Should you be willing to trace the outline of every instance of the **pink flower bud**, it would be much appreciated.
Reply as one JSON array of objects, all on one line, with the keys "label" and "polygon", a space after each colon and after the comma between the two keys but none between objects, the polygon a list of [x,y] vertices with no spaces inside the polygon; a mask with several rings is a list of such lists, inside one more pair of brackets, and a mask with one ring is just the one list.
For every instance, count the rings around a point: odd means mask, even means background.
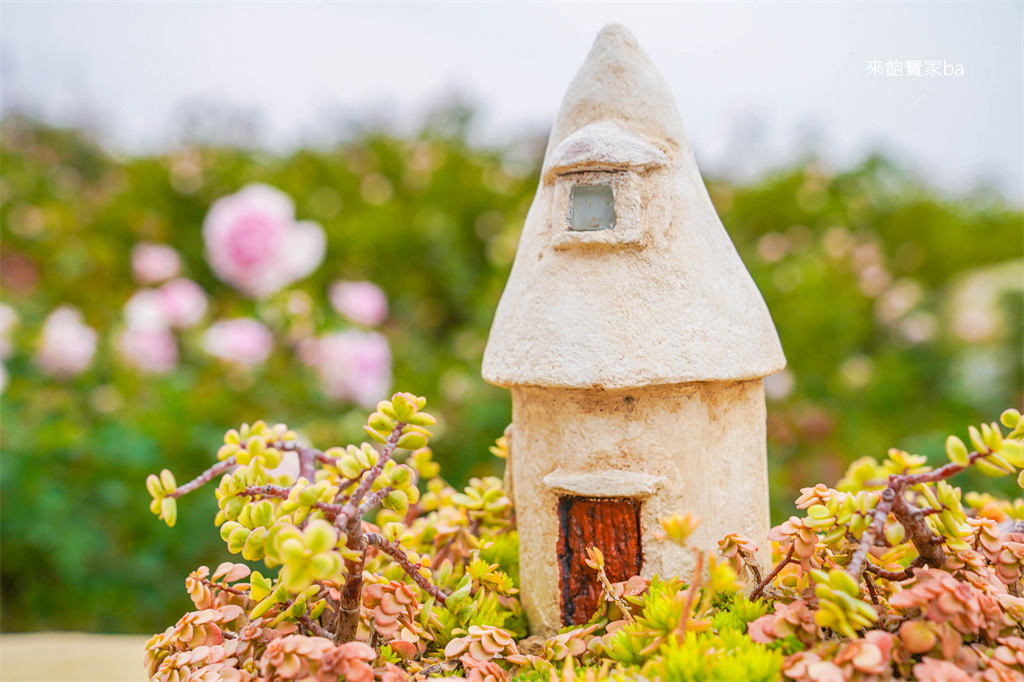
[{"label": "pink flower bud", "polygon": [[366,281],[336,281],[330,286],[328,295],[331,305],[340,313],[356,323],[367,326],[375,326],[381,323],[388,315],[388,304],[385,294],[376,284]]},{"label": "pink flower bud", "polygon": [[216,322],[204,334],[203,343],[205,351],[209,354],[220,359],[246,366],[253,366],[263,363],[269,356],[273,348],[273,336],[265,326],[255,320],[249,319],[234,319]]},{"label": "pink flower bud", "polygon": [[132,265],[133,273],[137,281],[144,284],[156,284],[175,277],[180,271],[181,264],[179,255],[173,248],[165,244],[139,243],[132,250]]},{"label": "pink flower bud", "polygon": [[89,367],[95,354],[97,342],[97,334],[95,330],[84,324],[81,312],[75,307],[68,305],[62,305],[49,314],[44,324],[40,347],[35,359],[42,371],[56,378],[67,378],[77,375]]}]

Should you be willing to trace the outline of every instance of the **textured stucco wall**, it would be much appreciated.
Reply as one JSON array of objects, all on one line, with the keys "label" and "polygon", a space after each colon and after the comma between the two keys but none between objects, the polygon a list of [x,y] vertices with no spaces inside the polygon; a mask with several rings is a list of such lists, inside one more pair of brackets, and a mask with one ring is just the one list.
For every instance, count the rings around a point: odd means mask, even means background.
[{"label": "textured stucco wall", "polygon": [[653,537],[662,516],[691,509],[705,519],[691,540],[697,547],[715,548],[719,539],[730,532],[744,533],[758,543],[761,563],[767,563],[766,535],[769,528],[764,394],[761,381],[695,383],[613,391],[513,387],[512,479],[520,538],[522,599],[533,633],[549,635],[561,626],[557,542],[559,535],[557,501],[567,490],[584,496],[637,497],[643,500],[641,518],[644,559],[642,575],[687,575],[693,568],[693,554]]}]

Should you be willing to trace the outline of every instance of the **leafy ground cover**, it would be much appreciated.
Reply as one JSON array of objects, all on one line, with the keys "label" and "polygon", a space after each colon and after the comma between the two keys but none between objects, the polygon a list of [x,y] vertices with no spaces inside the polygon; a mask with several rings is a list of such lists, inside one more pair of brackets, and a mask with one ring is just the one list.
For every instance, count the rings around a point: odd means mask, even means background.
[{"label": "leafy ground cover", "polygon": [[[882,461],[866,457],[853,463],[834,489],[822,484],[804,488],[795,505],[802,511],[771,530],[767,539],[727,535],[713,552],[692,548],[696,565],[692,575],[639,577],[612,584],[605,576],[601,548],[590,548],[586,562],[604,593],[597,611],[586,625],[567,627],[551,638],[529,637],[518,597],[518,565],[514,507],[499,478],[474,479],[460,493],[444,480],[427,444],[436,418],[424,411],[426,399],[402,392],[377,405],[364,427],[372,441],[322,450],[300,444],[288,427],[260,422],[227,432],[213,466],[180,487],[169,469],[147,479],[152,511],[173,527],[180,498],[210,483],[218,506],[215,522],[229,552],[264,565],[254,572],[247,564],[227,562],[191,572],[185,585],[195,608],[148,642],[146,660],[151,679],[163,681],[334,680],[399,682],[438,676],[484,682],[516,680],[791,680],[818,682],[901,679],[1003,681],[1024,676],[1024,585],[1024,501],[964,491],[948,482],[971,467],[992,478],[1015,476],[1024,486],[1024,421],[1017,410],[1006,410],[1000,421],[968,428],[968,444],[955,435],[946,440],[947,463],[932,468],[923,457],[894,449]],[[663,519],[659,541],[686,544],[700,520],[683,512]],[[758,542],[771,542],[775,566],[759,566],[754,558]],[[298,471],[281,471],[285,451],[297,453]],[[506,458],[510,442],[506,435],[491,450]]]}]

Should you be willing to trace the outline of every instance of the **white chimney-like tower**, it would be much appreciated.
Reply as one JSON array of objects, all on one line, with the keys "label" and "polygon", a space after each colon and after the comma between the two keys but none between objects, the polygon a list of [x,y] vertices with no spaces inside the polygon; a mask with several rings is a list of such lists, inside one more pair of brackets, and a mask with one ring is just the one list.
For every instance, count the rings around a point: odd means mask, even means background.
[{"label": "white chimney-like tower", "polygon": [[510,277],[497,309],[483,361],[483,378],[511,389],[513,402],[511,472],[520,538],[522,599],[533,633],[549,634],[564,624],[589,620],[599,593],[593,572],[584,564],[586,546],[603,549],[612,581],[635,575],[685,575],[692,567],[692,554],[653,538],[661,517],[690,509],[705,519],[692,540],[708,549],[727,533],[739,532],[762,544],[769,528],[763,377],[781,370],[786,362],[769,311],[715,211],[698,170],[670,90],[627,28],[614,25],[604,28],[568,90],[550,136],[537,194],[527,217]]}]

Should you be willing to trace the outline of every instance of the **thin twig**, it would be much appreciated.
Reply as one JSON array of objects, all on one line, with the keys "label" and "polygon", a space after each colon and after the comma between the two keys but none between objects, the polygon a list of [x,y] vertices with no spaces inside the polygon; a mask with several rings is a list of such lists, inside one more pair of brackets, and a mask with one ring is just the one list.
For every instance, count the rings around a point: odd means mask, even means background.
[{"label": "thin twig", "polygon": [[607,576],[602,563],[598,563],[596,567],[597,576],[603,592],[606,598],[616,604],[630,623],[635,622],[628,605],[623,599],[615,595],[613,587]]},{"label": "thin twig", "polygon": [[901,582],[913,578],[914,576],[913,568],[922,567],[927,562],[921,557],[916,557],[913,561],[907,568],[902,571],[896,572],[883,569],[869,562],[865,563],[865,570],[883,579],[896,582]]},{"label": "thin twig", "polygon": [[875,606],[881,606],[873,580],[870,575],[863,575],[871,600]]},{"label": "thin twig", "polygon": [[315,459],[319,462],[323,464],[332,465],[336,465],[340,458],[329,455],[317,449],[314,453]]},{"label": "thin twig", "polygon": [[888,479],[888,487],[882,491],[881,499],[876,506],[871,523],[862,536],[857,549],[846,569],[854,579],[859,579],[868,565],[867,558],[870,547],[874,545],[883,530],[885,521],[890,513],[903,525],[909,539],[915,547],[924,563],[939,568],[945,565],[945,555],[941,546],[941,539],[925,524],[924,517],[942,511],[933,508],[921,509],[909,503],[903,496],[903,491],[908,487],[945,480],[962,471],[979,459],[989,456],[991,452],[970,452],[966,465],[951,462],[932,471],[915,474],[891,474]]},{"label": "thin twig", "polygon": [[901,495],[897,496],[893,509],[893,514],[903,526],[908,537],[917,551],[921,560],[934,568],[944,568],[946,561],[946,557],[942,547],[942,539],[930,529],[925,521],[925,516],[922,510],[911,504]]},{"label": "thin twig", "polygon": [[316,455],[319,451],[312,448],[299,446],[294,449],[298,456],[300,468],[299,471],[299,478],[304,478],[311,483],[315,482],[315,465],[317,460]]},{"label": "thin twig", "polygon": [[318,502],[313,505],[313,508],[323,511],[326,520],[332,523],[341,519],[340,525],[343,527],[347,524],[347,517],[345,516],[344,509],[342,505]]},{"label": "thin twig", "polygon": [[227,459],[212,466],[194,479],[180,486],[173,492],[168,494],[167,497],[176,498],[189,493],[205,484],[226,471],[236,465],[236,459],[234,455]]},{"label": "thin twig", "polygon": [[442,662],[429,666],[414,674],[411,679],[415,680],[420,679],[429,679],[434,673],[450,671],[457,667],[458,663],[453,661],[442,661]]},{"label": "thin twig", "polygon": [[965,469],[978,460],[988,456],[991,452],[983,452],[974,451],[969,454],[967,466],[951,462],[932,471],[914,474],[890,475],[889,480],[890,485],[894,484],[894,479],[903,487],[945,480]]},{"label": "thin twig", "polygon": [[249,597],[249,594],[247,591],[231,587],[223,584],[217,583],[205,578],[201,578],[200,582],[212,588],[222,590],[237,595]]},{"label": "thin twig", "polygon": [[750,595],[750,600],[755,601],[760,597],[764,590],[770,583],[782,570],[791,560],[795,550],[795,543],[791,543],[789,550],[784,558],[780,562],[755,588]]},{"label": "thin twig", "polygon": [[751,572],[754,579],[758,584],[762,581],[762,577],[758,563],[750,553],[739,547],[738,552],[744,564]]},{"label": "thin twig", "polygon": [[275,497],[284,499],[288,498],[292,488],[290,487],[283,487],[270,484],[259,486],[249,486],[239,494],[245,496],[254,498],[258,496],[267,497]]},{"label": "thin twig", "polygon": [[877,537],[883,534],[885,522],[895,502],[898,493],[892,486],[883,490],[873,513],[872,520],[862,536],[858,547],[847,567],[847,571],[856,581],[864,570],[863,566],[867,559],[869,549],[874,543]]},{"label": "thin twig", "polygon": [[[285,499],[289,497],[293,487],[286,488],[279,486],[269,484],[261,486],[252,486],[248,487],[239,494],[250,497],[262,496],[265,497],[275,497]],[[344,509],[342,505],[333,504],[321,502],[317,502],[312,505],[313,509],[323,510],[326,521],[335,522],[338,518],[343,517],[343,521],[340,525],[343,527],[347,525],[347,517],[344,517]]]},{"label": "thin twig", "polygon": [[389,485],[373,493],[365,499],[359,507],[358,514],[361,519],[367,512],[378,504],[395,489]]},{"label": "thin twig", "polygon": [[310,618],[309,614],[304,614],[300,620],[301,623],[311,632],[315,635],[329,639],[334,642],[334,637],[332,633],[322,627]]},{"label": "thin twig", "polygon": [[402,435],[406,422],[398,422],[394,427],[391,434],[385,443],[385,447],[379,456],[377,464],[364,475],[359,485],[344,505],[343,513],[347,518],[350,532],[357,531],[356,525],[360,517],[358,513],[359,506],[365,496],[379,476],[387,462],[392,458],[398,442]]},{"label": "thin twig", "polygon": [[338,492],[335,497],[334,502],[336,504],[342,505],[348,501],[349,497],[343,492],[347,489],[361,480],[362,474],[354,478],[348,478],[340,480],[338,487]]},{"label": "thin twig", "polygon": [[436,599],[441,605],[445,605],[447,596],[443,591],[420,574],[418,568],[414,566],[398,542],[390,542],[380,534],[369,532],[363,534],[367,543],[381,550],[387,554],[425,591]]}]

